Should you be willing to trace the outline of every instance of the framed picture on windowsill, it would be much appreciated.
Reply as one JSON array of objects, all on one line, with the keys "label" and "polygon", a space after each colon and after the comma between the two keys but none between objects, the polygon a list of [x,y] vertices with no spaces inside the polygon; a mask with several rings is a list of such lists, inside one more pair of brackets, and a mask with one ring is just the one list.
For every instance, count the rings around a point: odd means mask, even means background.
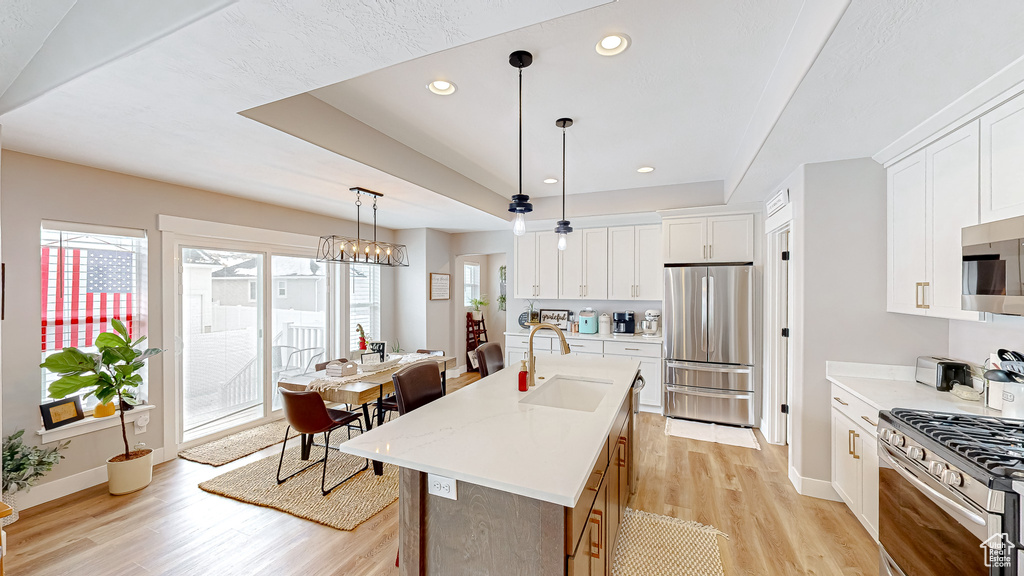
[{"label": "framed picture on windowsill", "polygon": [[50,430],[75,422],[85,419],[80,396],[74,396],[40,405],[41,413],[45,430]]}]

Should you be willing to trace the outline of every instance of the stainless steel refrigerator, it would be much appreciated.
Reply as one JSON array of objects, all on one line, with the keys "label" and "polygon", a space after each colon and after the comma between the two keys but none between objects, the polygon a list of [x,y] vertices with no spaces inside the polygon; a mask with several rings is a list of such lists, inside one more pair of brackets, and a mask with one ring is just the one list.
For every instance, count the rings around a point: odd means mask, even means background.
[{"label": "stainless steel refrigerator", "polygon": [[665,416],[753,427],[756,410],[754,378],[754,336],[753,265],[695,265],[667,264],[665,268],[665,299],[663,320],[665,359],[663,390],[663,412]]}]

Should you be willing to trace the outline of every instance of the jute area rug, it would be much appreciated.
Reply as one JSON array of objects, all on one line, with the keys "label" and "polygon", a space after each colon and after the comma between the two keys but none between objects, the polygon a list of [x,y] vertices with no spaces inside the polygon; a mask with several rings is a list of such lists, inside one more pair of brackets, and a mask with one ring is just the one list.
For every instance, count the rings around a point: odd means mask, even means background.
[{"label": "jute area rug", "polygon": [[[327,496],[322,495],[320,486],[322,466],[315,466],[279,485],[276,481],[279,453],[238,468],[200,484],[199,489],[247,503],[271,508],[340,530],[352,530],[398,499],[399,489],[399,468],[385,463],[383,476],[375,476],[371,467],[336,488]],[[330,449],[327,473],[328,487],[362,467],[366,460]],[[314,447],[308,461],[299,460],[300,447],[298,442],[285,452],[282,476],[286,476],[323,456],[323,448]]]},{"label": "jute area rug", "polygon": [[[284,437],[285,430],[288,425],[284,419],[259,426],[210,442],[199,445],[179,452],[178,456],[184,459],[214,466],[220,466],[249,455],[282,441]],[[293,438],[299,434],[293,430],[289,434],[289,438]]]},{"label": "jute area rug", "polygon": [[723,576],[723,567],[717,538],[729,536],[714,528],[695,522],[682,520],[627,508],[618,538],[612,576]]}]

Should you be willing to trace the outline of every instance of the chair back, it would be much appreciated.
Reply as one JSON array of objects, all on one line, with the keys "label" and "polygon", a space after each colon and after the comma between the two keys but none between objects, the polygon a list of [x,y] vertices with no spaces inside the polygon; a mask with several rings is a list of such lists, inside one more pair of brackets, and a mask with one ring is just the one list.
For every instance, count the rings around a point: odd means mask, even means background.
[{"label": "chair back", "polygon": [[479,366],[479,372],[482,379],[504,368],[504,358],[500,344],[493,342],[481,344],[476,350],[477,358]]},{"label": "chair back", "polygon": [[[321,371],[325,370],[330,361],[328,362],[323,362],[315,364],[315,371]],[[341,358],[336,360],[334,360],[343,363],[347,363],[349,359],[345,358]]]},{"label": "chair back", "polygon": [[396,372],[392,376],[396,393],[399,414],[402,415],[444,396],[439,367],[437,361],[425,360],[410,365]]},{"label": "chair back", "polygon": [[302,434],[313,434],[322,432],[335,425],[328,412],[325,404],[319,393],[314,391],[294,391],[278,388],[282,395],[284,413],[289,424],[298,432]]}]

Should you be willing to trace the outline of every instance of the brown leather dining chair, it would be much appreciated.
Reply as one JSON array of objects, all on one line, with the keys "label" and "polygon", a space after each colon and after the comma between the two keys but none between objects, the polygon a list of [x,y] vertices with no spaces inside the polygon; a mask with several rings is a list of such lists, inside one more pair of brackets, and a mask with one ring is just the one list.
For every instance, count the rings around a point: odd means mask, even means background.
[{"label": "brown leather dining chair", "polygon": [[[367,459],[363,467],[329,488],[326,487],[327,462],[330,450],[338,450],[329,443],[331,432],[342,427],[347,427],[349,439],[353,428],[363,431],[359,415],[354,412],[327,408],[319,393],[312,391],[291,391],[279,387],[282,396],[284,412],[288,423],[276,478],[279,485],[300,473],[321,463],[323,467],[321,485],[322,494],[325,496],[343,483],[370,467]],[[284,478],[280,478],[289,433],[292,428],[304,436],[302,441],[307,442],[305,435],[309,435],[308,442],[313,445],[314,434],[324,433],[324,454],[323,459],[310,464]]]},{"label": "brown leather dining chair", "polygon": [[483,378],[495,373],[504,368],[504,356],[502,352],[500,344],[493,342],[489,342],[480,345],[476,350],[480,377]]},{"label": "brown leather dining chair", "polygon": [[[382,407],[386,415],[386,418],[390,418],[391,414],[399,412],[397,402],[396,396],[392,395],[382,400]],[[426,354],[429,356],[444,356],[444,350],[417,349],[416,354]],[[442,391],[444,388],[444,381],[442,378]],[[376,414],[376,407],[375,410],[375,416]]]},{"label": "brown leather dining chair", "polygon": [[399,414],[403,415],[409,412],[444,396],[441,381],[440,370],[437,362],[430,360],[425,360],[410,365],[396,372],[392,376],[396,393]]}]

